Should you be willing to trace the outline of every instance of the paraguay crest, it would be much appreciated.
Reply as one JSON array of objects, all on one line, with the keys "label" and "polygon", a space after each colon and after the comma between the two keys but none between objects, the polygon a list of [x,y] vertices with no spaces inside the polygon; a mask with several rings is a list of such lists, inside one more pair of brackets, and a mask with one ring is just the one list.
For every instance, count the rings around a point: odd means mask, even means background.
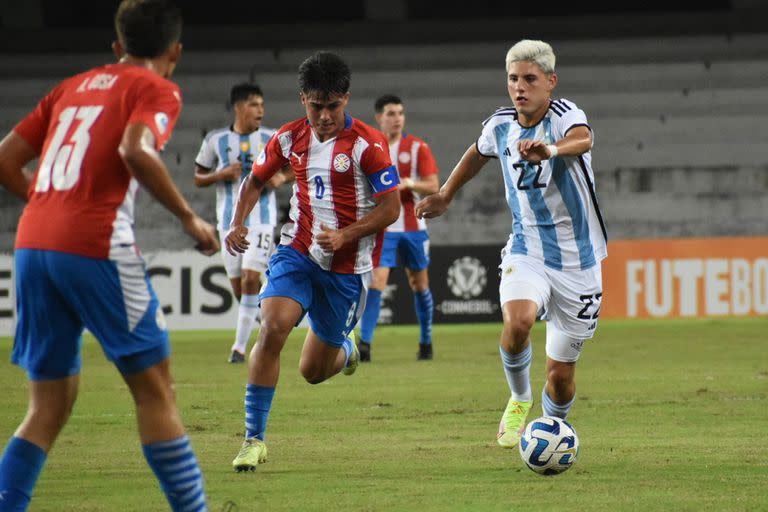
[{"label": "paraguay crest", "polygon": [[349,169],[351,165],[351,161],[349,157],[344,153],[340,153],[335,156],[333,160],[333,166],[334,170],[341,173],[345,172]]}]

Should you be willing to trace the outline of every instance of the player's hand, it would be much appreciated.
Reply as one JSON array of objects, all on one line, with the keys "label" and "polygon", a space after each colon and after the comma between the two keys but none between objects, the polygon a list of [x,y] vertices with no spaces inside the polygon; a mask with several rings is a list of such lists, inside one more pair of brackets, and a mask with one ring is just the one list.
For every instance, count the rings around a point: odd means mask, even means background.
[{"label": "player's hand", "polygon": [[214,227],[195,214],[182,221],[185,232],[193,238],[197,242],[195,248],[202,253],[209,256],[219,251],[220,247],[219,241]]},{"label": "player's hand", "polygon": [[416,204],[415,208],[415,212],[418,218],[434,218],[442,215],[448,209],[449,202],[445,197],[442,192],[438,192],[423,199]]},{"label": "player's hand", "polygon": [[235,256],[239,253],[243,253],[246,251],[250,244],[246,238],[248,230],[245,226],[241,225],[232,226],[225,238],[225,245],[227,250],[231,255]]},{"label": "player's hand", "polygon": [[343,231],[330,228],[322,222],[320,227],[322,231],[321,233],[317,235],[316,240],[318,244],[323,250],[331,252],[338,250],[347,243],[345,236]]},{"label": "player's hand", "polygon": [[550,153],[544,142],[545,141],[528,139],[523,139],[518,141],[517,146],[518,151],[522,159],[535,164],[547,159],[550,157]]},{"label": "player's hand", "polygon": [[233,182],[239,181],[242,174],[242,166],[239,162],[230,165],[221,169],[217,171],[220,176],[222,180],[226,181]]}]

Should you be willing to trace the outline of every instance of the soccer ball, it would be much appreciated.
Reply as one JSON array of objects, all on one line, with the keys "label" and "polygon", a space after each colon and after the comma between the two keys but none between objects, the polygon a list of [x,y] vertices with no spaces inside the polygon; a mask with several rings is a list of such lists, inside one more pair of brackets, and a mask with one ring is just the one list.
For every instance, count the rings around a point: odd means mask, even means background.
[{"label": "soccer ball", "polygon": [[541,475],[550,476],[557,475],[569,469],[576,461],[579,451],[579,441],[576,433],[572,426],[564,420],[556,417],[544,416],[531,421],[526,427],[519,443],[519,452],[523,461],[529,469]]}]

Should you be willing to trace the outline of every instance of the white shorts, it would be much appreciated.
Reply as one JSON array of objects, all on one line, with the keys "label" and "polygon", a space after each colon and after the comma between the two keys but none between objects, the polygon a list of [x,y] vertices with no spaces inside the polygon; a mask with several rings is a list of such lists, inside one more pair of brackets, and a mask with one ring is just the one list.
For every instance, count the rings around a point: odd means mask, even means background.
[{"label": "white shorts", "polygon": [[229,253],[225,247],[224,240],[226,236],[226,232],[221,232],[220,237],[222,250],[221,251],[225,269],[227,276],[231,279],[241,277],[241,269],[251,270],[263,273],[267,270],[269,259],[273,251],[274,243],[273,236],[274,226],[262,224],[258,224],[248,228],[248,233],[246,238],[250,244],[245,253],[239,253],[235,256]]},{"label": "white shorts", "polygon": [[552,269],[539,260],[523,255],[507,254],[501,262],[500,301],[502,305],[511,300],[531,300],[537,304],[541,317],[547,320],[547,355],[553,359],[566,362],[577,361],[583,342],[593,337],[597,326],[602,296],[602,279],[600,264],[586,270],[564,271]]}]

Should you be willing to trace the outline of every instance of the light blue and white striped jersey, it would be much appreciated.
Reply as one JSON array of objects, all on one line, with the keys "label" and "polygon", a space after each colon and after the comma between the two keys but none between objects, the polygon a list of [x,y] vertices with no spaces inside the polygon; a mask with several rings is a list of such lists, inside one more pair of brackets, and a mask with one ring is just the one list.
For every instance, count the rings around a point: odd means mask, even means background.
[{"label": "light blue and white striped jersey", "polygon": [[[221,181],[216,183],[217,201],[216,211],[217,215],[218,229],[222,232],[228,231],[232,219],[241,181],[251,172],[252,164],[276,130],[264,127],[247,135],[239,134],[231,126],[211,131],[205,138],[195,161],[197,165],[215,172],[237,161],[242,163],[242,172],[241,179],[237,182]],[[265,189],[252,211],[245,221],[245,227],[258,224],[266,224],[274,226],[277,224],[277,211],[275,191]]]},{"label": "light blue and white striped jersey", "polygon": [[483,130],[477,142],[477,149],[484,156],[499,158],[503,172],[507,201],[513,217],[511,236],[504,250],[508,253],[528,255],[540,259],[549,267],[560,270],[581,270],[591,268],[607,256],[607,236],[597,201],[589,151],[578,157],[557,157],[534,164],[524,161],[517,150],[517,142],[522,139],[542,140],[547,144],[552,144],[565,137],[569,130],[578,126],[588,126],[586,114],[573,103],[565,99],[553,100],[544,118],[535,127],[525,128],[518,123],[518,115],[514,108],[501,108],[483,122]]}]

